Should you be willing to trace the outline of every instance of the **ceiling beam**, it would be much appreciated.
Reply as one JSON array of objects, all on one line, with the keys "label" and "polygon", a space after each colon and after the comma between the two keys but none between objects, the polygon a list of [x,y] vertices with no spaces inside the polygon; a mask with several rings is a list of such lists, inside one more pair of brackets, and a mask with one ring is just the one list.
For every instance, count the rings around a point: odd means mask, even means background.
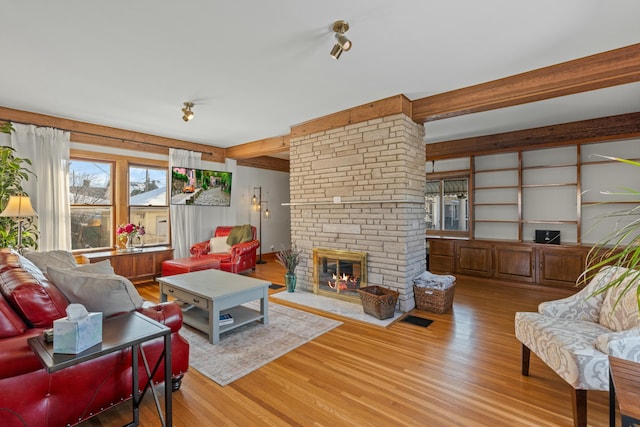
[{"label": "ceiling beam", "polygon": [[456,157],[512,151],[523,149],[532,149],[603,141],[608,140],[620,140],[640,137],[640,112],[625,114],[541,127],[497,134],[455,140],[431,144],[426,144],[426,160],[430,161]]},{"label": "ceiling beam", "polygon": [[225,157],[239,160],[252,158],[285,152],[289,152],[289,145],[290,135],[284,135],[282,136],[272,137],[242,144],[227,148],[225,151]]},{"label": "ceiling beam", "polygon": [[512,106],[619,85],[640,81],[640,43],[629,46],[542,68],[484,83],[426,97],[412,101],[412,119],[419,123]]},{"label": "ceiling beam", "polygon": [[360,123],[365,121],[402,113],[411,118],[411,102],[403,95],[395,95],[395,96],[372,102],[311,120],[291,127],[291,137],[299,137],[327,130],[346,126],[353,123]]},{"label": "ceiling beam", "polygon": [[251,167],[276,171],[289,173],[289,160],[266,156],[257,157],[243,160],[237,160],[237,165],[240,166]]},{"label": "ceiling beam", "polygon": [[113,147],[117,148],[150,152],[168,155],[169,148],[175,148],[202,152],[202,160],[225,163],[224,149],[208,145],[196,143],[115,128],[35,113],[0,107],[0,120],[5,121],[54,128],[70,132],[71,141],[75,142]]}]

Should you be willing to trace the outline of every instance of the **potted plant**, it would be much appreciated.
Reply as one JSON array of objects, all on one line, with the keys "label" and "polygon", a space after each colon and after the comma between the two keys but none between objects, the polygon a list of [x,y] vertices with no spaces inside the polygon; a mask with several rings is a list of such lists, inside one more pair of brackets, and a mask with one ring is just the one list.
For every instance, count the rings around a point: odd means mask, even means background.
[{"label": "potted plant", "polygon": [[296,280],[295,270],[299,264],[302,251],[297,248],[294,243],[289,249],[283,249],[276,254],[278,262],[285,267],[286,271],[285,276],[285,284],[288,292],[295,292]]},{"label": "potted plant", "polygon": [[[587,257],[587,268],[582,274],[578,282],[580,284],[585,283],[603,267],[608,265],[618,267],[626,267],[623,273],[595,292],[596,295],[605,292],[609,289],[627,283],[627,287],[622,294],[631,291],[638,293],[638,305],[640,309],[640,258],[640,191],[623,187],[619,193],[608,193],[614,194],[638,197],[633,207],[611,213],[606,216],[623,219],[622,225],[591,248]],[[609,159],[640,167],[640,162],[614,157],[600,156]],[[625,279],[632,277],[630,281]]]},{"label": "potted plant", "polygon": [[[0,146],[0,212],[4,211],[11,196],[22,195],[27,194],[23,191],[22,182],[28,180],[30,175],[36,176],[24,165],[31,165],[31,160],[16,157],[14,148],[7,146]],[[7,217],[0,217],[0,247],[16,247],[18,240],[18,232],[19,224],[17,218]],[[22,244],[25,247],[37,249],[37,229],[34,218],[23,218]],[[10,123],[0,124],[0,133],[10,133],[13,129]]]}]

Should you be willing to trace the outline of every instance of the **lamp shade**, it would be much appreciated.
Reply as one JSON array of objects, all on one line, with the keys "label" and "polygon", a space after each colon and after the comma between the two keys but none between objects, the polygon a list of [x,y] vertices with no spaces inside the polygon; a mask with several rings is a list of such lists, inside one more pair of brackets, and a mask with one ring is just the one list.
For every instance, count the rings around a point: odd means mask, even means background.
[{"label": "lamp shade", "polygon": [[30,200],[29,196],[10,196],[9,202],[2,213],[0,213],[0,217],[28,217],[37,216],[37,214],[33,208]]}]

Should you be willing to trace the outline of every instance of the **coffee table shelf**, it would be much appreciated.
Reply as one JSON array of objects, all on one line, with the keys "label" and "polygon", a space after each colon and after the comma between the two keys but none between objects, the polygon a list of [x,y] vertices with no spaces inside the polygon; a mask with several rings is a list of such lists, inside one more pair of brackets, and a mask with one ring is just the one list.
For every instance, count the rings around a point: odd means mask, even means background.
[{"label": "coffee table shelf", "polygon": [[[225,310],[220,314],[231,314],[234,321],[233,323],[219,326],[219,332],[223,333],[237,328],[253,322],[262,320],[264,317],[259,311],[243,306],[237,306]],[[184,322],[189,325],[203,332],[208,333],[209,329],[209,311],[193,306],[183,311]]]}]

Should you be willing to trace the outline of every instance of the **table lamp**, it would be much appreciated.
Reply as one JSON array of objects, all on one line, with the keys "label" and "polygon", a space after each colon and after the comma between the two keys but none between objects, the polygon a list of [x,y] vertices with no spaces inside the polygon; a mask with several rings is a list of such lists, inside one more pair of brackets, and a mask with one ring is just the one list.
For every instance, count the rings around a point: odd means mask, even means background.
[{"label": "table lamp", "polygon": [[10,196],[9,201],[7,205],[0,215],[0,217],[12,217],[17,218],[18,224],[18,240],[16,250],[20,253],[22,253],[22,235],[24,218],[38,216],[31,204],[29,196],[23,195],[18,195],[16,196]]}]

